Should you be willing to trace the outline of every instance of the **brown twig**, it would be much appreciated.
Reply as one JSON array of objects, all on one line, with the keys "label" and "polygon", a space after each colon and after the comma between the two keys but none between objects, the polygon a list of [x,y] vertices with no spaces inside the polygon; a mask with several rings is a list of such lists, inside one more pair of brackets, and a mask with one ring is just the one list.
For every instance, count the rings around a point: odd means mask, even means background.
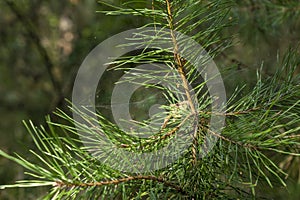
[{"label": "brown twig", "polygon": [[[177,69],[180,75],[187,98],[190,107],[193,115],[194,115],[196,119],[194,120],[198,121],[197,112],[197,111],[193,103],[193,101],[189,90],[188,83],[184,70],[185,60],[180,57],[179,52],[179,48],[177,40],[174,33],[173,18],[172,12],[171,5],[169,0],[166,0],[169,27],[171,31],[171,35],[173,44],[173,50],[175,62],[176,62],[178,66]],[[195,165],[196,161],[196,158],[197,154],[196,149],[198,133],[198,131],[196,127],[194,133],[193,138],[194,136],[192,151],[193,162]]]},{"label": "brown twig", "polygon": [[199,114],[207,114],[211,115],[226,116],[235,116],[244,114],[248,114],[250,113],[258,110],[262,108],[259,107],[254,107],[256,108],[247,109],[249,110],[239,111],[224,113],[214,112],[200,111],[199,110]]},{"label": "brown twig", "polygon": [[213,135],[223,140],[237,145],[248,148],[256,150],[260,148],[255,146],[254,146],[250,144],[246,144],[236,141],[232,140],[221,135],[217,133],[216,133],[208,128],[202,125],[200,125],[201,128],[206,130]]},{"label": "brown twig", "polygon": [[57,181],[55,186],[58,187],[91,187],[96,186],[115,185],[120,184],[126,182],[138,180],[150,180],[162,183],[166,186],[174,189],[178,192],[185,195],[188,193],[186,192],[177,184],[167,181],[162,178],[154,176],[151,176],[139,175],[137,176],[132,176],[124,178],[122,178],[114,180],[97,182],[81,183],[70,183],[59,181]]},{"label": "brown twig", "polygon": [[[226,137],[214,132],[208,128],[200,124],[199,126],[200,126],[202,130],[206,130],[207,131],[213,135],[216,136],[221,139],[228,142],[239,145],[240,146],[257,150],[259,147],[251,145],[252,144],[246,144],[236,141],[230,139]],[[227,113],[223,113],[207,112],[201,112],[204,114],[211,114],[227,116],[235,116],[239,115],[248,114],[250,113],[258,110],[262,108],[259,107],[255,107],[244,111],[239,111]]]}]

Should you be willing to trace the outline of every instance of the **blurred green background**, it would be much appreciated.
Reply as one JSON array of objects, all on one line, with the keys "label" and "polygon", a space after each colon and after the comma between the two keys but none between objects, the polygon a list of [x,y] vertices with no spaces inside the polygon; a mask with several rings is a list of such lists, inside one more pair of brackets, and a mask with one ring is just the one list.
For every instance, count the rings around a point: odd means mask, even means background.
[{"label": "blurred green background", "polygon": [[[51,1],[35,0],[26,0],[14,1],[2,0],[0,4],[0,128],[0,148],[10,154],[17,152],[28,158],[30,155],[27,150],[34,149],[33,141],[22,124],[22,120],[31,120],[36,124],[44,124],[44,116],[53,112],[57,106],[67,111],[65,98],[70,99],[74,80],[78,69],[87,54],[99,43],[110,36],[121,31],[137,27],[143,24],[145,19],[128,16],[115,17],[105,16],[95,11],[106,9],[93,0],[82,1],[78,0]],[[227,30],[223,34],[236,35],[236,41],[241,41],[214,59],[220,68],[231,67],[230,73],[223,74],[228,94],[232,92],[235,87],[247,83],[249,90],[255,82],[257,69],[264,63],[263,74],[271,75],[275,70],[277,60],[282,58],[285,51],[291,46],[296,46],[299,41],[300,33],[300,20],[290,21],[273,25],[265,24],[259,13],[247,14],[248,8],[241,5],[232,11],[232,18],[237,17],[238,24]],[[0,158],[0,185],[12,183],[17,180],[27,178],[22,168],[4,158]],[[12,189],[0,191],[0,199],[35,199],[47,191],[47,187],[38,189]],[[299,166],[297,166],[289,182],[290,198],[300,197],[299,186]],[[268,191],[276,198],[286,199],[287,191],[264,188],[262,191]],[[112,79],[108,76],[101,82],[107,84],[102,86],[110,91],[113,86]],[[100,95],[109,99],[110,92],[104,89]]]}]

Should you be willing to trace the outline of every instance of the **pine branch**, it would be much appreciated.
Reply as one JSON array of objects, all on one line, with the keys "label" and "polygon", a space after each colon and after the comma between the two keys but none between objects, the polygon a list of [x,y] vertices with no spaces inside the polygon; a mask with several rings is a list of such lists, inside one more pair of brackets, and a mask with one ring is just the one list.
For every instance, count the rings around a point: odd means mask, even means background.
[{"label": "pine branch", "polygon": [[181,187],[174,183],[170,182],[167,181],[162,178],[153,176],[147,176],[139,175],[137,176],[132,176],[124,178],[117,179],[109,181],[96,182],[86,183],[68,183],[57,181],[55,186],[58,187],[64,188],[67,187],[91,187],[96,186],[115,185],[120,184],[126,182],[140,180],[149,180],[161,183],[163,183],[165,186],[170,187],[174,189],[178,192],[184,195],[185,195],[188,193],[181,188]]},{"label": "pine branch", "polygon": [[[197,112],[192,99],[190,91],[188,86],[188,82],[184,71],[184,66],[186,62],[184,59],[182,59],[179,53],[179,48],[177,40],[174,33],[174,26],[173,17],[171,9],[171,5],[169,1],[170,0],[166,0],[169,27],[171,31],[171,36],[173,43],[173,48],[174,58],[176,63],[178,67],[177,68],[178,72],[180,75],[184,89],[186,94],[187,100],[191,109],[191,111],[197,122],[198,120]],[[198,130],[199,129],[195,128],[193,136],[193,144],[192,151],[193,163],[195,164],[197,160],[197,153],[196,149],[198,148],[196,146],[198,142],[197,136],[198,138]]]},{"label": "pine branch", "polygon": [[199,111],[197,112],[201,115],[211,115],[226,116],[236,116],[240,115],[249,114],[252,112],[253,112],[257,111],[261,109],[260,107],[254,107],[256,108],[252,108],[247,110],[241,110],[233,112],[220,113],[216,112],[204,111]]},{"label": "pine branch", "polygon": [[261,148],[252,145],[250,144],[244,144],[238,141],[235,141],[219,134],[214,132],[215,131],[213,131],[202,125],[200,125],[203,130],[205,130],[211,134],[218,137],[219,138],[230,143],[239,145],[240,146],[245,148],[249,148],[253,150],[258,150]]},{"label": "pine branch", "polygon": [[[45,198],[51,199],[78,198],[93,199],[106,198],[141,199],[146,198],[167,199],[185,197],[191,199],[207,199],[260,198],[255,188],[266,182],[271,188],[278,183],[284,186],[287,175],[277,164],[269,153],[299,157],[300,105],[300,84],[294,80],[295,65],[299,64],[297,51],[288,51],[278,70],[272,78],[262,79],[261,72],[257,71],[257,82],[252,91],[236,90],[228,102],[226,113],[218,113],[211,110],[211,99],[200,76],[195,67],[180,56],[180,44],[177,40],[175,31],[180,31],[201,43],[206,47],[222,42],[224,38],[219,35],[229,23],[223,23],[232,5],[223,0],[198,1],[174,0],[152,0],[151,2],[135,1],[127,1],[121,6],[111,6],[114,11],[102,11],[109,15],[129,14],[149,18],[155,22],[147,23],[145,27],[160,25],[171,30],[162,36],[158,34],[158,39],[172,41],[172,52],[164,49],[156,50],[144,49],[140,55],[125,56],[111,63],[115,69],[131,70],[134,75],[125,80],[131,83],[137,83],[142,86],[155,87],[147,82],[140,83],[135,79],[142,77],[148,80],[157,80],[157,70],[132,70],[130,64],[165,63],[163,70],[167,71],[175,68],[180,75],[179,83],[185,90],[181,93],[176,88],[178,79],[169,73],[162,78],[173,84],[174,88],[163,90],[168,104],[161,107],[167,111],[156,114],[163,123],[149,138],[138,138],[135,130],[129,133],[108,120],[100,113],[93,113],[87,108],[83,110],[72,106],[70,110],[81,117],[82,121],[76,121],[70,116],[60,110],[55,114],[67,123],[55,123],[47,119],[49,129],[37,127],[30,122],[25,125],[37,147],[39,153],[31,151],[39,162],[35,164],[17,155],[13,157],[0,150],[1,155],[18,163],[28,170],[28,175],[38,180],[26,180],[15,185],[0,187],[2,189],[10,187],[52,186],[51,192]],[[114,169],[114,164],[122,165],[127,158],[123,159],[112,146],[122,148],[123,152],[137,153],[152,152],[165,145],[169,145],[181,128],[189,125],[188,120],[197,116],[197,125],[192,146],[192,157],[190,152],[184,152],[180,158],[150,175],[143,172],[124,172]],[[196,162],[196,153],[205,151],[205,147],[200,145],[203,141],[197,140],[198,134],[202,136],[215,136],[219,139],[210,153]],[[221,134],[213,131],[214,124],[208,124],[210,116],[226,116],[226,123]],[[198,105],[194,106],[191,92],[188,88],[188,82],[195,83],[198,77],[202,82],[194,88],[196,92]],[[127,121],[143,128],[150,126],[147,120],[141,121]],[[129,40],[128,45],[138,44],[145,46],[139,37]],[[143,164],[144,160],[140,159],[128,164],[133,168]],[[187,101],[182,102],[172,93],[177,93],[187,96]],[[227,59],[238,65],[242,63],[224,54],[222,58]],[[142,41],[154,39],[147,35],[142,32]],[[114,163],[110,164],[103,162],[102,158],[106,160],[112,158]],[[82,139],[87,140],[87,145],[83,145]],[[157,164],[164,163],[163,159],[158,160]],[[173,151],[166,156],[173,156]],[[200,52],[192,52],[195,56]]]}]

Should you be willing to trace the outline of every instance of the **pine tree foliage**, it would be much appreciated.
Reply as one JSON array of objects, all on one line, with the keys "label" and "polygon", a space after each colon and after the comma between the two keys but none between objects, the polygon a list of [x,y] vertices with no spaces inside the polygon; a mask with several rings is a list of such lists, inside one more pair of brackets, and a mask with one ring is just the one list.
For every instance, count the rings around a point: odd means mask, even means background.
[{"label": "pine tree foliage", "polygon": [[[299,77],[295,72],[300,62],[298,50],[291,48],[278,64],[278,70],[274,75],[265,77],[261,72],[262,69],[257,70],[257,82],[250,92],[238,87],[224,106],[225,112],[215,113],[211,108],[212,100],[205,86],[205,82],[192,64],[184,60],[176,51],[176,46],[184,45],[172,37],[173,31],[179,31],[201,44],[213,58],[232,45],[233,36],[224,34],[228,28],[235,23],[235,16],[241,14],[236,11],[242,7],[251,6],[250,12],[260,12],[262,20],[258,22],[274,26],[293,16],[299,15],[299,1],[241,1],[219,0],[165,0],[137,1],[126,1],[114,4],[100,1],[110,11],[98,11],[107,15],[132,15],[145,18],[148,23],[143,27],[161,28],[167,31],[163,34],[158,34],[155,39],[145,31],[143,35],[132,38],[125,45],[145,45],[145,41],[163,42],[171,39],[174,46],[170,49],[150,48],[133,55],[125,55],[121,58],[110,63],[113,70],[127,70],[136,65],[149,63],[156,64],[164,64],[164,70],[176,69],[182,76],[180,82],[171,75],[165,78],[176,85],[181,84],[184,88],[185,80],[192,84],[198,106],[193,108],[188,101],[184,107],[174,93],[180,96],[188,96],[175,88],[165,89],[148,81],[139,84],[144,87],[161,89],[167,103],[163,106],[164,112],[156,114],[157,120],[166,122],[159,131],[146,138],[140,138],[137,133],[127,133],[106,118],[101,112],[93,113],[70,105],[71,110],[79,115],[85,123],[78,122],[59,108],[56,113],[65,123],[52,122],[49,117],[45,118],[49,127],[38,127],[30,121],[24,123],[38,150],[29,150],[38,159],[30,161],[17,154],[12,156],[0,150],[0,155],[12,160],[27,169],[27,173],[31,179],[19,181],[15,184],[2,186],[1,189],[13,187],[32,187],[49,186],[49,192],[42,199],[210,199],[259,198],[264,195],[257,192],[257,187],[265,184],[271,187],[280,185],[285,187],[287,174],[273,156],[278,154],[282,158],[299,158],[300,136],[300,92]],[[182,119],[198,120],[196,135],[193,135],[193,143],[177,161],[159,170],[143,172],[137,169],[130,173],[115,169],[113,165],[108,165],[99,161],[113,152],[102,141],[103,136],[93,124],[97,124],[112,144],[131,152],[152,152],[166,145],[176,137],[176,131],[188,121]],[[198,154],[204,151],[202,144],[206,135],[213,135],[219,139],[210,154],[200,158]],[[221,134],[213,131],[207,121],[214,115],[222,115],[227,118]],[[146,80],[159,79],[158,75],[145,70],[136,71],[124,81],[132,83],[143,74]],[[149,127],[149,122],[145,120],[141,122],[129,122],[141,127]],[[82,145],[81,137],[88,137],[89,147]],[[100,148],[108,154],[97,153]],[[195,56],[200,52],[190,52]],[[265,15],[266,10],[272,15]],[[187,42],[185,48],[190,49]],[[141,36],[144,40],[139,40]]]}]

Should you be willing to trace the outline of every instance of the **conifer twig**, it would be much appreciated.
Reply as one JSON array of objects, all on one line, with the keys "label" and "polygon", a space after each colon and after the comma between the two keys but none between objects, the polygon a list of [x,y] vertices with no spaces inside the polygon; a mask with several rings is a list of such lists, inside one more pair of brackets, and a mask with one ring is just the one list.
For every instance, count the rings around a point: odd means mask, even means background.
[{"label": "conifer twig", "polygon": [[231,112],[224,113],[216,112],[198,111],[200,115],[201,114],[217,115],[220,116],[235,116],[244,114],[248,114],[252,112],[254,112],[261,109],[260,107],[254,107],[256,108],[252,108],[247,110],[243,110]]},{"label": "conifer twig", "polygon": [[187,194],[181,187],[174,183],[167,181],[160,177],[143,175],[138,175],[136,176],[131,176],[124,178],[117,179],[108,181],[95,182],[81,183],[69,183],[61,181],[56,181],[56,187],[91,187],[96,186],[115,185],[120,184],[126,182],[138,180],[150,180],[162,183],[166,186],[174,189],[178,192],[182,194]]},{"label": "conifer twig", "polygon": [[[188,83],[184,70],[185,60],[183,60],[179,54],[179,48],[177,40],[174,33],[173,18],[173,16],[171,8],[171,4],[169,0],[166,0],[169,27],[171,31],[171,35],[173,43],[174,58],[177,65],[178,65],[177,69],[179,73],[182,80],[182,82],[187,98],[190,107],[193,115],[194,115],[196,121],[198,121],[197,112],[197,111],[193,103],[193,101],[189,90]],[[193,142],[192,153],[193,161],[194,165],[196,162],[196,158],[197,154],[196,150],[197,140],[198,131],[197,128],[195,128],[193,136],[194,137]]]},{"label": "conifer twig", "polygon": [[228,138],[217,133],[216,133],[208,128],[202,125],[200,125],[200,127],[206,130],[211,133],[211,134],[216,136],[225,141],[238,145],[242,147],[253,149],[255,150],[259,149],[259,147],[251,145],[252,144],[244,144],[240,142],[232,140]]}]

